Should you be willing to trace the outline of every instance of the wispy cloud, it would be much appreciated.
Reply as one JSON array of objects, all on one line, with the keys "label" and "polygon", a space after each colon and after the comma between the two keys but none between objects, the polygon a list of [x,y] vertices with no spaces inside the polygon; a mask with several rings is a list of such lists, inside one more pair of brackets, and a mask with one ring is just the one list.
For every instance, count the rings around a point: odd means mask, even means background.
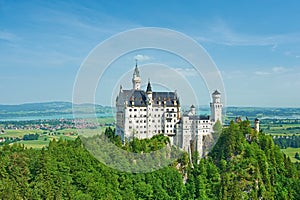
[{"label": "wispy cloud", "polygon": [[139,55],[135,55],[134,58],[134,59],[140,61],[141,62],[149,60],[151,60],[151,57],[146,55],[138,54]]},{"label": "wispy cloud", "polygon": [[278,66],[279,67],[274,67],[272,68],[272,72],[277,73],[282,73],[287,71],[290,70],[284,67]]},{"label": "wispy cloud", "polygon": [[290,72],[294,70],[286,67],[279,66],[275,66],[277,67],[274,67],[267,71],[268,70],[264,71],[260,71],[260,70],[254,72],[255,75],[264,76],[268,75],[281,74],[288,72]]},{"label": "wispy cloud", "polygon": [[2,40],[10,42],[14,42],[20,39],[18,36],[10,32],[6,31],[1,31],[0,29],[0,40]]},{"label": "wispy cloud", "polygon": [[247,72],[244,72],[240,70],[235,70],[233,71],[229,71],[231,72],[225,71],[221,71],[222,77],[226,79],[232,79],[245,78],[247,74]]},{"label": "wispy cloud", "polygon": [[255,71],[254,74],[260,76],[270,75],[271,73],[270,72],[262,71]]},{"label": "wispy cloud", "polygon": [[289,51],[285,51],[284,54],[286,56],[297,58],[300,58],[300,55],[298,54],[293,53],[295,52]]},{"label": "wispy cloud", "polygon": [[198,72],[193,68],[175,68],[176,71],[180,74],[184,76],[199,76]]},{"label": "wispy cloud", "polygon": [[278,45],[288,43],[300,42],[300,33],[290,33],[286,34],[268,35],[246,34],[238,32],[229,26],[225,21],[221,20],[217,20],[217,21],[211,24],[207,32],[202,34],[195,37],[198,41],[203,42],[213,43],[226,45],[231,46],[271,46],[271,51],[275,51]]}]

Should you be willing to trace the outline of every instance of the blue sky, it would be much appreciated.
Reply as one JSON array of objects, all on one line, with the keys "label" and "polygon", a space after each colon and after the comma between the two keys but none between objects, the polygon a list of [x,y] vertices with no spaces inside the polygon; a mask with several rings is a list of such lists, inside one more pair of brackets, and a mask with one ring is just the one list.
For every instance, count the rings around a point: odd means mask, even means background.
[{"label": "blue sky", "polygon": [[[0,104],[16,104],[28,102],[59,101],[71,101],[74,82],[80,65],[94,47],[104,40],[115,34],[132,28],[149,27],[159,27],[172,29],[183,33],[191,37],[204,47],[214,61],[221,72],[226,90],[227,105],[246,106],[263,106],[300,107],[300,1],[289,1],[174,1],[169,0],[161,1],[56,1],[0,1]],[[156,53],[144,51],[135,53],[150,59],[141,59],[141,65],[150,62],[159,62],[172,64],[172,60],[167,61]],[[129,70],[134,66],[134,54],[129,54],[122,64]],[[110,94],[105,98],[96,101],[102,104],[110,104],[111,98]],[[185,69],[184,63],[173,63],[176,69]],[[113,72],[107,73],[107,79],[114,76]],[[205,103],[208,98],[205,90],[206,97],[199,104]]]}]

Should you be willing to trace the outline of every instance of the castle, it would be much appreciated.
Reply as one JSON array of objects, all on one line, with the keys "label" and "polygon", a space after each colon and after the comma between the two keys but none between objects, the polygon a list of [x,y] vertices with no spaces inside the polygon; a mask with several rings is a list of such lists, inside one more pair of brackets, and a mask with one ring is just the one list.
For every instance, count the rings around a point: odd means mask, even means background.
[{"label": "castle", "polygon": [[174,92],[158,92],[152,91],[150,80],[145,91],[141,89],[141,79],[137,63],[134,70],[132,81],[133,88],[125,91],[120,85],[120,90],[116,100],[116,135],[120,136],[123,142],[130,141],[133,137],[141,139],[150,138],[155,135],[162,134],[169,137],[172,145],[175,145],[190,153],[193,150],[198,152],[201,157],[203,154],[203,137],[212,133],[213,131],[213,125],[218,121],[222,122],[222,110],[221,95],[217,90],[212,93],[212,102],[210,103],[211,111],[211,116],[207,116],[197,115],[195,106],[191,105],[189,112],[185,113],[181,113],[181,107],[179,97],[176,91]]}]

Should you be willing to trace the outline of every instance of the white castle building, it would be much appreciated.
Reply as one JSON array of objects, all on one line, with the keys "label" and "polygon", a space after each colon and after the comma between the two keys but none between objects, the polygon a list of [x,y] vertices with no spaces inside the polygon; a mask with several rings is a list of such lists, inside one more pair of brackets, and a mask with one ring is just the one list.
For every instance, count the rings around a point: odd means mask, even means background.
[{"label": "white castle building", "polygon": [[141,139],[150,138],[155,135],[162,134],[169,137],[171,143],[178,146],[187,152],[196,151],[202,156],[203,152],[202,148],[203,136],[211,134],[213,131],[213,126],[218,120],[222,123],[222,105],[220,99],[220,93],[216,90],[212,95],[212,103],[210,103],[211,111],[211,116],[206,116],[196,115],[196,108],[192,105],[189,112],[181,114],[181,108],[179,98],[176,92],[153,92],[150,81],[148,83],[146,91],[141,89],[141,79],[137,65],[136,64],[134,71],[132,80],[133,88],[129,90],[124,90],[120,85],[120,90],[116,100],[116,134],[121,136],[123,142],[130,140],[134,137]]}]

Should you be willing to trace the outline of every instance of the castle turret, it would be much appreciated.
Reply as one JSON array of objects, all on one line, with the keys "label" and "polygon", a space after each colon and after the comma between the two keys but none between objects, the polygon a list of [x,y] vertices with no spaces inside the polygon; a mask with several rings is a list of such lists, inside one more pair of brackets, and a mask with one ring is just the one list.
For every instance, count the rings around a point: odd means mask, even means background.
[{"label": "castle turret", "polygon": [[196,113],[195,107],[193,104],[190,108],[190,110],[188,114],[189,115],[193,116],[197,114]]},{"label": "castle turret", "polygon": [[133,75],[132,81],[133,85],[133,89],[136,90],[140,90],[141,84],[141,80],[139,72],[137,65],[137,61],[136,64]]},{"label": "castle turret", "polygon": [[151,85],[150,80],[148,80],[148,84],[147,87],[146,92],[149,102],[149,104],[152,100],[152,89]]},{"label": "castle turret", "polygon": [[215,122],[219,120],[222,124],[222,109],[223,105],[221,103],[221,95],[219,91],[217,90],[215,90],[212,94],[212,103],[210,103],[211,111],[211,119],[214,123]]},{"label": "castle turret", "polygon": [[147,134],[148,138],[152,137],[151,127],[152,117],[151,115],[152,111],[152,89],[151,84],[149,79],[148,82],[148,83],[146,91],[147,97]]},{"label": "castle turret", "polygon": [[254,128],[258,133],[260,129],[259,126],[259,120],[257,117],[254,121]]}]

